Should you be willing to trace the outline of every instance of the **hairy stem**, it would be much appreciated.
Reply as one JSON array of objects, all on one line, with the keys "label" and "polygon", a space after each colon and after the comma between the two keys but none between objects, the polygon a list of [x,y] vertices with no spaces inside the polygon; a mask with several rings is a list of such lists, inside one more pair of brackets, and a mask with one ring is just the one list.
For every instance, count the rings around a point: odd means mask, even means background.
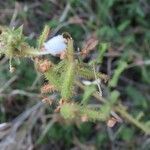
[{"label": "hairy stem", "polygon": [[134,118],[126,111],[124,106],[120,105],[121,106],[117,106],[116,109],[117,112],[120,113],[121,116],[125,118],[130,122],[142,130],[147,134],[150,135],[150,128],[145,125]]}]

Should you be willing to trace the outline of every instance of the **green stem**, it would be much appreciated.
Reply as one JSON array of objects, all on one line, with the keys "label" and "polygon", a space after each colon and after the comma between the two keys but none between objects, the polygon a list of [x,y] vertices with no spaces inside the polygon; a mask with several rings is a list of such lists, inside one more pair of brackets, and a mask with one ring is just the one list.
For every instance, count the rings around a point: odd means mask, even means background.
[{"label": "green stem", "polygon": [[51,83],[60,91],[61,91],[61,86],[60,81],[58,75],[54,72],[52,71],[54,70],[51,70],[49,71],[44,74],[47,80]]},{"label": "green stem", "polygon": [[121,116],[125,118],[130,122],[142,130],[147,134],[150,135],[150,128],[145,125],[134,118],[128,113],[122,105],[121,105],[117,107],[116,106],[116,111],[121,114]]}]

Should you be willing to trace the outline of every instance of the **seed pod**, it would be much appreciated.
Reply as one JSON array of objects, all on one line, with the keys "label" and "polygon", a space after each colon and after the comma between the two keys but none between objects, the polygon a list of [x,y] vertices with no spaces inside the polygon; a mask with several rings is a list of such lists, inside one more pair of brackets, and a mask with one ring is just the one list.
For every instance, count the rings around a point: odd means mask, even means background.
[{"label": "seed pod", "polygon": [[41,92],[42,94],[46,93],[50,93],[56,91],[56,89],[54,85],[47,84],[45,85],[41,88]]}]

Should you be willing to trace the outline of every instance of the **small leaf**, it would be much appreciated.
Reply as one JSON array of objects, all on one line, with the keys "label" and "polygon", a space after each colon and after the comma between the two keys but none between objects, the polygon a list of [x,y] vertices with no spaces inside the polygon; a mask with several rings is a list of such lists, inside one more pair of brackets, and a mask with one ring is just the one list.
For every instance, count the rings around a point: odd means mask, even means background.
[{"label": "small leaf", "polygon": [[121,73],[126,69],[127,65],[128,64],[124,61],[120,61],[117,68],[116,69],[112,78],[109,83],[109,86],[112,87],[116,87]]},{"label": "small leaf", "polygon": [[83,98],[81,102],[83,104],[87,104],[88,101],[92,94],[96,91],[96,87],[93,85],[88,85],[90,86],[86,86],[84,90]]},{"label": "small leaf", "polygon": [[123,129],[120,133],[119,135],[122,139],[126,141],[130,141],[133,137],[134,133],[133,129],[129,128],[125,127],[127,128],[123,128]]},{"label": "small leaf", "polygon": [[20,27],[15,30],[16,34],[19,34],[17,35],[22,36],[23,30],[23,25],[20,26]]},{"label": "small leaf", "polygon": [[60,110],[61,115],[66,119],[73,119],[75,116],[76,105],[66,104],[62,105],[62,106]]},{"label": "small leaf", "polygon": [[101,45],[100,43],[99,51],[98,62],[101,63],[102,63],[104,55],[104,54],[106,51],[108,47],[108,44],[106,43],[102,43]]},{"label": "small leaf", "polygon": [[129,25],[130,24],[130,20],[124,20],[126,21],[122,21],[124,22],[122,23],[118,26],[118,30],[121,32],[125,30]]},{"label": "small leaf", "polygon": [[49,32],[50,29],[48,25],[45,25],[45,26],[42,33],[39,38],[38,41],[37,46],[38,44],[38,49],[40,49],[46,40],[48,36]]}]

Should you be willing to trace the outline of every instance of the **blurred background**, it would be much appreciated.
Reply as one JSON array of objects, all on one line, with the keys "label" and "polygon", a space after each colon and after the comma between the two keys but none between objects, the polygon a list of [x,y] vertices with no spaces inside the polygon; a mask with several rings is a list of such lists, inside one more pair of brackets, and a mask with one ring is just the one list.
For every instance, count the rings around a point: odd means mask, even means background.
[{"label": "blurred background", "polygon": [[[150,0],[67,0],[69,1],[61,0],[6,0],[4,1],[0,0],[0,25],[13,27],[17,27],[23,24],[24,28],[24,34],[29,36],[29,43],[34,46],[35,40],[40,34],[44,25],[48,24],[51,29],[50,37],[65,31],[70,33],[74,39],[76,48],[81,48],[86,40],[93,38],[98,39],[100,43],[108,43],[108,48],[104,55],[102,63],[99,70],[111,77],[116,69],[118,61],[123,60],[129,63],[128,67],[121,75],[116,89],[120,92],[122,102],[133,116],[138,114],[143,121],[150,124],[150,117],[149,113],[150,109],[150,37]],[[150,150],[150,137],[144,133],[139,129],[125,120],[121,123],[112,128],[108,128],[105,123],[97,122],[93,123],[89,122],[72,124],[65,121],[57,114],[53,113],[53,108],[42,103],[40,95],[40,90],[43,80],[34,68],[32,60],[28,59],[24,59],[19,62],[14,60],[13,64],[16,69],[14,73],[9,73],[9,66],[7,58],[1,55],[0,60],[0,150],[57,150],[95,150],[99,149],[106,150]],[[88,56],[85,61],[92,59],[99,49],[98,45],[95,53]]]}]

